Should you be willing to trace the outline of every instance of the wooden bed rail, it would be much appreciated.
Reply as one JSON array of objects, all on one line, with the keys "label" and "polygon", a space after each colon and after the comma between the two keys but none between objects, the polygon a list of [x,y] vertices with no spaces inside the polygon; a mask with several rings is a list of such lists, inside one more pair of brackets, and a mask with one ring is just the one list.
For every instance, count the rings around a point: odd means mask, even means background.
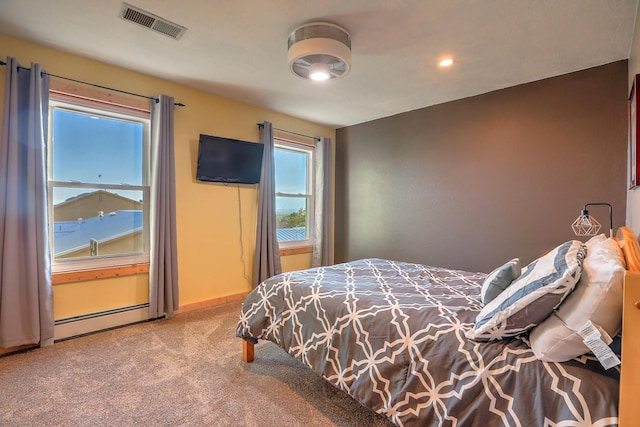
[{"label": "wooden bed rail", "polygon": [[640,386],[640,371],[639,367],[640,353],[640,341],[637,336],[640,325],[640,273],[627,272],[624,280],[623,303],[622,350],[622,356],[619,409],[619,427],[626,427],[640,426],[640,413],[638,409],[637,397]]},{"label": "wooden bed rail", "polygon": [[242,342],[242,358],[245,363],[250,363],[254,361],[254,344],[247,341],[243,339]]}]

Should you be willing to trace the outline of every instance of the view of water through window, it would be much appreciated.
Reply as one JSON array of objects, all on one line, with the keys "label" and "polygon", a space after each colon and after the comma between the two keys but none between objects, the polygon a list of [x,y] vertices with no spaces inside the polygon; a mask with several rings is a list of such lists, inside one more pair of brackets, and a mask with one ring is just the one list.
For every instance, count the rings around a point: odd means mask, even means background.
[{"label": "view of water through window", "polygon": [[275,153],[275,166],[276,208],[278,241],[299,241],[308,239],[310,199],[309,188],[309,173],[310,155],[309,151],[292,150],[276,146]]}]

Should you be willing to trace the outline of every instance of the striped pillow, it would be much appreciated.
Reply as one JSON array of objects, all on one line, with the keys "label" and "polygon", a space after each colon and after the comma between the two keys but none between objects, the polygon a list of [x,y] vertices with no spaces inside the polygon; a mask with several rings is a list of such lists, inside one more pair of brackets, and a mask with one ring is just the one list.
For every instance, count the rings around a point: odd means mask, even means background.
[{"label": "striped pillow", "polygon": [[514,280],[508,288],[485,306],[476,317],[476,323],[473,329],[467,332],[467,337],[479,341],[499,340],[506,337],[515,336],[532,328],[547,318],[573,289],[579,279],[582,269],[582,262],[586,253],[586,247],[581,241],[573,240],[562,244],[545,255],[529,264],[518,278]]},{"label": "striped pillow", "polygon": [[520,262],[519,258],[515,258],[492,271],[485,279],[481,288],[481,297],[483,304],[487,304],[494,299],[501,293],[520,275],[521,271]]}]

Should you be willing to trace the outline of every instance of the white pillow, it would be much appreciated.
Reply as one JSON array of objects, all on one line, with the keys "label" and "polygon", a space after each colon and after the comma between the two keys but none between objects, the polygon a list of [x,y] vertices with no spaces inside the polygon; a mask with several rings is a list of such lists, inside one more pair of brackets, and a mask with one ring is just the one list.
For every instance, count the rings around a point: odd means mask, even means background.
[{"label": "white pillow", "polygon": [[592,246],[594,246],[607,240],[607,238],[604,234],[600,234],[590,238],[585,244],[587,248],[587,255],[588,257],[588,253]]},{"label": "white pillow", "polygon": [[523,270],[521,275],[504,291],[482,309],[476,318],[475,327],[466,334],[468,338],[480,341],[494,340],[517,335],[532,328],[547,318],[575,286],[580,276],[582,261],[586,252],[586,247],[581,241],[573,240],[564,243],[531,263]]},{"label": "white pillow", "polygon": [[612,239],[607,239],[588,248],[587,255],[583,263],[583,272],[575,289],[562,303],[555,313],[531,331],[530,344],[537,358],[544,361],[562,362],[590,352],[577,332],[588,320],[604,329],[612,338],[620,331],[622,316],[622,291],[625,268],[624,257],[618,243]]},{"label": "white pillow", "polygon": [[520,262],[519,258],[515,258],[489,273],[482,284],[481,291],[481,297],[483,304],[487,304],[494,299],[501,293],[520,275],[521,271]]}]

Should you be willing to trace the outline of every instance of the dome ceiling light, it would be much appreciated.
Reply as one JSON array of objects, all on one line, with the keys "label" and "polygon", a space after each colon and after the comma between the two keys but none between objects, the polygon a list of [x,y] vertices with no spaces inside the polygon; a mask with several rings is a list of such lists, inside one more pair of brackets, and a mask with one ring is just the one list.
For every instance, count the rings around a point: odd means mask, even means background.
[{"label": "dome ceiling light", "polygon": [[351,38],[347,31],[338,25],[322,22],[313,22],[297,27],[288,37],[288,62],[290,70],[297,76],[305,79],[320,80],[336,79],[345,76],[351,69]]}]

